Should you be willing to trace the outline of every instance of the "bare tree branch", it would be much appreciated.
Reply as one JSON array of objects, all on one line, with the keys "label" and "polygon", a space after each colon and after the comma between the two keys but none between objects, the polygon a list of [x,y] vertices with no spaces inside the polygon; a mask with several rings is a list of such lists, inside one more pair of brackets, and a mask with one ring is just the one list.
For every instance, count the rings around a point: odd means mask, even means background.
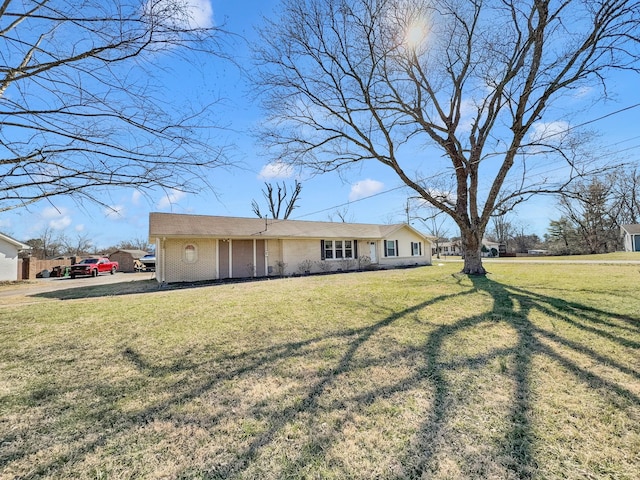
[{"label": "bare tree branch", "polygon": [[80,4],[61,0],[5,0],[0,6],[0,195],[0,212],[21,207],[52,196],[65,195],[100,203],[99,192],[108,187],[129,187],[143,191],[176,189],[192,193],[208,186],[208,170],[227,164],[224,147],[218,147],[212,136],[216,123],[211,118],[211,105],[174,105],[155,77],[167,60],[200,53],[223,58],[220,29],[195,17],[190,2],[182,0],[147,0],[142,4],[125,0],[84,0]]},{"label": "bare tree branch", "polygon": [[[293,191],[288,199],[287,187],[285,182],[281,184],[277,183],[277,193],[274,195],[274,188],[272,184],[265,182],[266,191],[261,191],[267,203],[268,209],[272,219],[288,219],[291,214],[296,207],[302,187],[301,183],[296,180]],[[260,218],[265,218],[265,215],[261,212],[259,204],[254,200],[252,200],[252,211]],[[280,217],[281,208],[284,207],[284,215]]]}]

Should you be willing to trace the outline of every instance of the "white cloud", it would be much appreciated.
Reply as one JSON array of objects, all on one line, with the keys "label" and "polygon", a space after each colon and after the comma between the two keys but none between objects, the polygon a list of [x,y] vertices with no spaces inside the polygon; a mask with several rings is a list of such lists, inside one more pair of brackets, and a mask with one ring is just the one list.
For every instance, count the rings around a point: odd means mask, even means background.
[{"label": "white cloud", "polygon": [[85,225],[83,224],[79,224],[74,227],[74,228],[76,232],[81,232],[85,230]]},{"label": "white cloud", "polygon": [[473,124],[478,114],[478,110],[477,106],[473,100],[469,98],[462,101],[460,105],[460,113],[461,117],[458,129],[461,132],[470,132]]},{"label": "white cloud", "polygon": [[373,195],[382,191],[384,187],[384,183],[374,180],[370,179],[366,179],[356,183],[352,185],[351,190],[349,196],[349,201],[353,201]]},{"label": "white cloud", "polygon": [[547,143],[552,141],[554,142],[558,142],[562,141],[569,131],[570,126],[568,122],[562,121],[557,121],[553,122],[538,122],[533,125],[533,130],[530,134],[530,142],[540,142]]},{"label": "white cloud", "polygon": [[210,0],[186,0],[187,11],[189,12],[189,23],[192,28],[211,28],[213,25],[213,9]]},{"label": "white cloud", "polygon": [[574,98],[579,98],[577,99],[583,98],[589,95],[594,91],[593,87],[584,86],[579,88],[578,89],[574,94]]},{"label": "white cloud", "polygon": [[164,209],[169,207],[177,203],[186,196],[186,193],[178,190],[173,189],[162,198],[161,198],[157,205],[158,209]]},{"label": "white cloud", "polygon": [[294,170],[292,166],[284,163],[285,162],[276,161],[278,162],[273,162],[266,165],[262,168],[257,178],[264,179],[283,179],[290,178],[294,175]]},{"label": "white cloud", "polygon": [[112,205],[104,208],[103,211],[104,215],[108,218],[114,220],[123,219],[125,215],[125,209],[123,205]]},{"label": "white cloud", "polygon": [[62,230],[68,227],[72,223],[72,219],[68,212],[67,208],[46,207],[40,214],[41,218],[46,221],[49,227],[55,230]]},{"label": "white cloud", "polygon": [[180,29],[187,29],[210,28],[214,26],[213,8],[210,0],[148,0],[144,7],[144,12],[148,15],[154,17],[167,25]]},{"label": "white cloud", "polygon": [[58,230],[62,230],[66,228],[70,225],[71,225],[72,221],[71,217],[67,215],[64,215],[57,218],[49,220],[48,225],[53,229]]},{"label": "white cloud", "polygon": [[142,197],[142,193],[138,190],[134,190],[131,196],[131,201],[133,205],[139,205],[140,201],[140,200]]},{"label": "white cloud", "polygon": [[45,207],[41,212],[40,216],[46,220],[50,219],[54,219],[67,214],[67,209],[65,208],[49,207]]}]

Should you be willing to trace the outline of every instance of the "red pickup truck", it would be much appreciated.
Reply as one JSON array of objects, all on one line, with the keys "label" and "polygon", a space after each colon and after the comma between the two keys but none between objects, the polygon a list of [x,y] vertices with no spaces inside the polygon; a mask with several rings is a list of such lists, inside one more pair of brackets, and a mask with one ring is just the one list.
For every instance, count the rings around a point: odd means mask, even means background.
[{"label": "red pickup truck", "polygon": [[118,269],[118,263],[110,260],[107,258],[87,258],[78,263],[71,266],[70,277],[74,278],[77,276],[90,276],[95,277],[101,273],[106,273],[115,274]]}]

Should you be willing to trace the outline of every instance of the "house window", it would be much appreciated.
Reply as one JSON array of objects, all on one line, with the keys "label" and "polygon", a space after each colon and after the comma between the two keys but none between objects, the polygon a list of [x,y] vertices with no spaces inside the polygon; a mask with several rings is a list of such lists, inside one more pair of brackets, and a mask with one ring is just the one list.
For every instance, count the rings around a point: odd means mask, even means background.
[{"label": "house window", "polygon": [[321,243],[322,260],[338,259],[352,259],[356,257],[357,245],[355,240],[323,240]]},{"label": "house window", "polygon": [[324,246],[323,253],[324,251],[323,259],[332,259],[334,258],[333,251],[333,242],[329,240],[328,241],[324,241]]},{"label": "house window", "polygon": [[385,240],[385,257],[394,257],[399,255],[398,250],[398,244],[397,240]]},{"label": "house window", "polygon": [[188,244],[184,246],[184,262],[187,263],[195,263],[197,260],[197,246],[193,244]]},{"label": "house window", "polygon": [[352,241],[350,240],[345,240],[344,243],[344,258],[354,258],[352,245]]},{"label": "house window", "polygon": [[422,255],[421,246],[421,242],[411,242],[411,246],[412,256],[420,256]]}]

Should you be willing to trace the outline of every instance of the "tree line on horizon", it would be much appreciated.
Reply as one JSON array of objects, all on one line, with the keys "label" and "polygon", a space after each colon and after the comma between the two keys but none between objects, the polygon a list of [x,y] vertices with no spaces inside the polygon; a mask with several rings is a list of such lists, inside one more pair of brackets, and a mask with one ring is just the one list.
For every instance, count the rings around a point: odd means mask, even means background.
[{"label": "tree line on horizon", "polygon": [[[487,240],[504,244],[508,253],[525,253],[532,249],[543,249],[554,255],[592,254],[613,252],[622,249],[621,225],[640,223],[640,168],[629,168],[599,176],[586,178],[561,195],[557,196],[559,217],[551,219],[543,238],[531,232],[529,226],[509,214],[494,216],[485,236]],[[150,252],[153,248],[144,237],[125,240],[106,248],[96,248],[88,233],[79,233],[72,237],[46,226],[38,236],[24,242],[32,247],[31,255],[40,258],[53,258],[57,256],[77,256],[112,253],[118,250],[141,250]],[[268,209],[275,219],[282,206],[289,213],[298,206],[302,185],[296,180],[293,189],[293,196],[287,197],[285,184],[276,184],[276,190],[269,183],[262,193],[268,201]],[[460,236],[453,235],[438,222],[440,216],[437,212],[433,217],[419,218],[428,233],[438,238],[438,242],[460,241]],[[254,213],[260,217],[259,208],[254,199]],[[346,221],[341,213],[340,221]]]}]

